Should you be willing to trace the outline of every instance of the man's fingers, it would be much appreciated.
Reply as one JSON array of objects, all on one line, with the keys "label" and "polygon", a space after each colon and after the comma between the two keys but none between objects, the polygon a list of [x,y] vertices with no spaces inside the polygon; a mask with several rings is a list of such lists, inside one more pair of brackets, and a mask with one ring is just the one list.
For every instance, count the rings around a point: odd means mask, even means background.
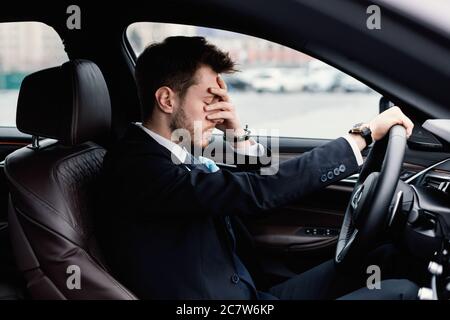
[{"label": "man's fingers", "polygon": [[205,109],[207,112],[219,110],[226,111],[232,111],[232,105],[226,102],[217,102],[217,103],[206,106]]},{"label": "man's fingers", "polygon": [[414,126],[413,122],[406,116],[404,116],[403,119],[403,125],[405,126],[407,133],[408,139],[412,134]]},{"label": "man's fingers", "polygon": [[206,119],[207,118],[209,120],[226,119],[231,119],[232,117],[232,116],[231,112],[227,111],[221,111],[207,115]]},{"label": "man's fingers", "polygon": [[228,102],[230,101],[227,90],[222,88],[210,88],[209,90],[211,94],[213,94],[220,97],[223,101]]},{"label": "man's fingers", "polygon": [[217,83],[218,83],[220,88],[226,90],[227,90],[227,86],[225,82],[221,77],[220,74],[217,78]]},{"label": "man's fingers", "polygon": [[400,119],[400,124],[401,124],[405,127],[407,136],[409,138],[412,134],[414,126],[413,122],[406,116],[398,106],[394,106],[394,107],[390,109],[393,112],[398,114]]},{"label": "man's fingers", "polygon": [[400,115],[401,123],[405,128],[406,130],[407,137],[409,138],[412,134],[413,129],[414,125],[412,121],[406,116],[398,106],[394,106],[395,110]]}]

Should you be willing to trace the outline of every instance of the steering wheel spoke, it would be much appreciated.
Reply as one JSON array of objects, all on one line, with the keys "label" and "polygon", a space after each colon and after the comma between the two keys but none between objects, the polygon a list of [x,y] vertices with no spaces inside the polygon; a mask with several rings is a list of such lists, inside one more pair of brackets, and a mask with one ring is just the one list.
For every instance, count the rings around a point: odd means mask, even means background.
[{"label": "steering wheel spoke", "polygon": [[348,239],[346,239],[345,243],[340,251],[337,255],[337,261],[342,261],[349,251],[350,248],[354,242],[357,237],[358,233],[358,229],[354,229],[353,232],[349,233],[349,235]]}]

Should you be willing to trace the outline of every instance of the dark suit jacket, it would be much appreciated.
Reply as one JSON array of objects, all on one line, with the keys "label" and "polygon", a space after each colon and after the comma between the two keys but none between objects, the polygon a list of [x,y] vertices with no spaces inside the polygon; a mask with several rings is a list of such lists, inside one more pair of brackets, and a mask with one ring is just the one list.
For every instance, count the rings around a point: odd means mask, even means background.
[{"label": "dark suit jacket", "polygon": [[314,191],[324,187],[357,171],[357,162],[350,146],[345,139],[340,138],[301,156],[281,164],[278,173],[272,176],[263,176],[256,173],[234,172],[224,169],[214,173],[198,168],[188,171],[184,165],[174,164],[171,159],[171,153],[138,127],[131,124],[122,140],[106,154],[104,161],[101,213],[96,218],[95,225],[100,244],[113,273],[140,298],[159,299],[244,299],[248,297],[245,291],[231,280],[235,273],[226,236],[218,218],[225,215],[257,215],[268,210],[289,204]]}]

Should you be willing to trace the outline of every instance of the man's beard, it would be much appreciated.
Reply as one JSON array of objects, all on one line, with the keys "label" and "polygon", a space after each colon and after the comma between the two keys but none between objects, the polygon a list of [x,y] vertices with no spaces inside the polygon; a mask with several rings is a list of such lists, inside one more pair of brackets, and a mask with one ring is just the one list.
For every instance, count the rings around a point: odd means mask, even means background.
[{"label": "man's beard", "polygon": [[171,120],[169,125],[172,132],[176,131],[178,129],[184,129],[189,131],[192,136],[193,134],[193,128],[188,127],[187,124],[187,120],[186,115],[182,106],[181,106],[179,107],[178,107],[174,114],[172,119]]},{"label": "man's beard", "polygon": [[[190,147],[199,148],[197,147],[204,148],[213,140],[212,135],[206,145],[203,144],[203,140],[202,136],[204,128],[200,127],[197,135],[201,135],[198,138],[195,134],[195,129],[193,123],[187,120],[186,114],[183,107],[181,105],[175,112],[169,124],[170,129],[172,133],[177,130],[182,129],[188,132],[190,136],[189,139],[191,145],[186,145],[186,141],[180,141],[183,146],[187,148]],[[200,139],[200,141],[195,141],[194,142],[195,138]]]}]

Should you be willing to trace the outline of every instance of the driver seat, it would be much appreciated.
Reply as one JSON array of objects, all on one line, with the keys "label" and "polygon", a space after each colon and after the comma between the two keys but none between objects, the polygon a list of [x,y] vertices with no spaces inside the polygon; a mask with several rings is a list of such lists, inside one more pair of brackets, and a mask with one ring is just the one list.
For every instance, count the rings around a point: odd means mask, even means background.
[{"label": "driver seat", "polygon": [[[10,187],[8,219],[13,249],[17,265],[25,280],[28,291],[33,299],[137,299],[134,295],[109,274],[93,234],[92,217],[94,212],[98,178],[106,150],[91,140],[105,138],[110,134],[111,110],[109,93],[101,71],[92,61],[74,60],[57,67],[40,71],[26,77],[21,86],[17,110],[17,127],[21,132],[33,135],[33,144],[18,150],[8,156],[5,162],[5,171]],[[42,141],[38,137],[51,138]]]}]

